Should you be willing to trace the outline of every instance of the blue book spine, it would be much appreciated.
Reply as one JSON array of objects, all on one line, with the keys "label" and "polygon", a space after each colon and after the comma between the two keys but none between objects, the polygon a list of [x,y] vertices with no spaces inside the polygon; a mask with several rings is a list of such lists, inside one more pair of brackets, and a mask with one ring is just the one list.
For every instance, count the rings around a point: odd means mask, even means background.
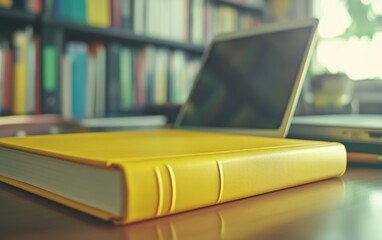
[{"label": "blue book spine", "polygon": [[86,45],[82,44],[77,44],[72,51],[71,58],[72,56],[72,115],[74,119],[80,119],[86,117],[86,91],[87,83],[86,85],[87,75],[87,52]]},{"label": "blue book spine", "polygon": [[55,16],[60,18],[64,17],[63,10],[63,0],[55,0],[54,5],[54,11],[55,15],[54,13]]}]

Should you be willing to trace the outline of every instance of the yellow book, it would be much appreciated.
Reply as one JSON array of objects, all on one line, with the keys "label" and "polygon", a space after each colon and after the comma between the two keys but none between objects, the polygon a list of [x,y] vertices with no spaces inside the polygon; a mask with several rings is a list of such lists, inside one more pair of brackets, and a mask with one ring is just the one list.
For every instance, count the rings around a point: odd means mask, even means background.
[{"label": "yellow book", "polygon": [[144,131],[50,135],[0,139],[0,180],[7,183],[100,218],[118,223],[130,223],[204,207],[333,177],[342,175],[346,167],[346,151],[342,144],[334,143],[262,137],[231,135],[226,134],[175,130],[149,130]]},{"label": "yellow book", "polygon": [[93,25],[99,27],[107,28],[110,27],[111,23],[110,10],[110,0],[88,0],[86,1],[87,7],[87,20],[88,24]]},{"label": "yellow book", "polygon": [[0,7],[9,8],[11,8],[13,5],[13,0],[0,0]]},{"label": "yellow book", "polygon": [[274,233],[274,230],[281,226],[288,226],[288,223],[299,221],[307,218],[311,219],[326,212],[339,207],[344,203],[346,195],[345,185],[341,179],[336,178],[313,184],[308,184],[272,194],[267,194],[260,197],[255,197],[203,209],[156,220],[139,223],[124,229],[124,234],[125,238],[130,240],[139,239],[149,239],[154,240],[171,239],[278,239],[275,234],[270,238],[268,235]]},{"label": "yellow book", "polygon": [[14,80],[13,111],[14,114],[27,114],[27,81],[28,47],[28,31],[19,31],[14,33],[14,44],[17,54],[15,58],[14,69]]}]

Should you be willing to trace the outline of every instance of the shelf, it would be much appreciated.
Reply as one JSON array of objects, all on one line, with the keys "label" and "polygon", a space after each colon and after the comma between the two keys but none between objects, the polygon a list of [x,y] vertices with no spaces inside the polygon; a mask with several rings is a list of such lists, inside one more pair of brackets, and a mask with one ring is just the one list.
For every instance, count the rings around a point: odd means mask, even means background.
[{"label": "shelf", "polygon": [[[5,18],[15,20],[22,21],[30,23],[35,23],[38,18],[38,15],[22,10],[12,9],[0,8],[0,18]],[[4,23],[1,25],[5,24],[7,23]]]},{"label": "shelf", "polygon": [[88,35],[97,35],[106,38],[123,40],[133,42],[139,44],[150,44],[162,46],[164,47],[180,49],[198,54],[202,54],[205,46],[186,43],[183,43],[175,41],[156,38],[147,36],[137,35],[133,33],[117,29],[109,28],[102,28],[96,27],[81,23],[73,22],[65,20],[57,19],[43,19],[48,24],[59,27],[65,30],[70,31],[76,32]]},{"label": "shelf", "polygon": [[243,4],[237,3],[227,0],[209,0],[212,2],[219,4],[223,4],[234,8],[240,11],[250,12],[251,13],[261,16],[263,13],[262,9],[255,6],[251,6]]}]

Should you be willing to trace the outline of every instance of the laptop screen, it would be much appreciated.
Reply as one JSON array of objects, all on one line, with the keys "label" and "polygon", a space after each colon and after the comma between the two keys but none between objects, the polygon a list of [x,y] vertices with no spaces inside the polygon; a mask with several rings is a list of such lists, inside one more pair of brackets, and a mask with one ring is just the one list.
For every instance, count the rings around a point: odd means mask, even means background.
[{"label": "laptop screen", "polygon": [[276,129],[280,127],[301,67],[304,62],[305,53],[312,34],[312,26],[278,31],[219,41],[213,44],[196,80],[196,84],[183,110],[182,117],[179,123],[181,126],[262,129]]}]

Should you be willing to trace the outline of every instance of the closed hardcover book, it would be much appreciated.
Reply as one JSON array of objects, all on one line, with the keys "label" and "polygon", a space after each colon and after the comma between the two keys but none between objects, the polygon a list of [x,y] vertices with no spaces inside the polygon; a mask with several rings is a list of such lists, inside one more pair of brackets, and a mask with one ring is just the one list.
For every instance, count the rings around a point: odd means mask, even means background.
[{"label": "closed hardcover book", "polygon": [[100,218],[122,224],[130,223],[222,203],[342,175],[346,167],[346,151],[342,144],[324,142],[234,135],[176,130],[153,130],[145,131],[90,133],[37,136],[18,138],[0,138],[0,180],[9,184],[23,189]]}]

